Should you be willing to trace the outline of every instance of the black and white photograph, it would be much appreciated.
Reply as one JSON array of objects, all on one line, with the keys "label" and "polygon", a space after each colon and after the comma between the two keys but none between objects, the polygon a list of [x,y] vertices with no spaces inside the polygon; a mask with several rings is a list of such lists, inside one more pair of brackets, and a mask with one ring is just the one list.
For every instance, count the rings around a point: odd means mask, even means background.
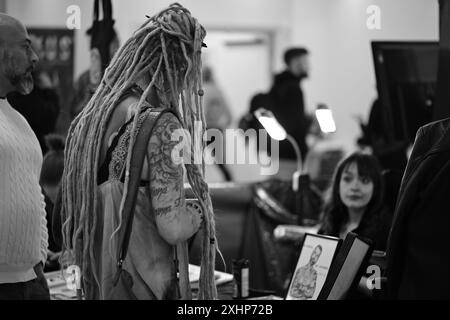
[{"label": "black and white photograph", "polygon": [[0,302],[38,300],[55,306],[61,301],[87,306],[87,301],[146,301],[150,310],[179,319],[258,317],[262,319],[281,316],[283,312],[301,317],[304,308],[331,300],[375,302],[409,300],[450,300],[450,251],[448,247],[450,190],[450,0],[0,0]]}]

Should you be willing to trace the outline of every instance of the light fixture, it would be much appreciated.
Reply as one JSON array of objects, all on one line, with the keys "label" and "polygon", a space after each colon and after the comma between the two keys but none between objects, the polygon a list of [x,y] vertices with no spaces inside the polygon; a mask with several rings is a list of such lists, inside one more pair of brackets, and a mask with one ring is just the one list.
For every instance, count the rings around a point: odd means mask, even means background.
[{"label": "light fixture", "polygon": [[318,121],[320,128],[323,133],[332,133],[336,131],[336,125],[333,117],[332,112],[325,104],[319,104],[315,112],[316,118]]},{"label": "light fixture", "polygon": [[296,156],[297,160],[297,170],[294,174],[293,179],[293,190],[298,192],[299,185],[298,181],[300,176],[303,172],[303,167],[300,149],[296,140],[290,135],[286,131],[277,120],[271,111],[267,110],[263,108],[259,108],[254,112],[255,116],[267,132],[272,139],[280,141],[285,140],[289,141],[292,145],[295,151]]},{"label": "light fixture", "polygon": [[263,108],[261,108],[255,111],[255,115],[258,120],[264,128],[268,133],[272,139],[279,141],[285,140],[287,137],[287,133],[283,127],[279,123],[271,111],[267,110]]},{"label": "light fixture", "polygon": [[277,120],[271,111],[261,108],[254,112],[255,116],[270,136],[271,138],[279,141],[286,140],[290,142],[294,148],[297,159],[297,171],[294,172],[292,179],[292,186],[295,196],[294,210],[298,217],[298,224],[306,226],[309,226],[317,224],[317,217],[320,210],[320,206],[317,206],[315,201],[317,194],[312,188],[308,174],[304,170],[302,161],[301,152],[297,142],[291,135],[290,136]]}]

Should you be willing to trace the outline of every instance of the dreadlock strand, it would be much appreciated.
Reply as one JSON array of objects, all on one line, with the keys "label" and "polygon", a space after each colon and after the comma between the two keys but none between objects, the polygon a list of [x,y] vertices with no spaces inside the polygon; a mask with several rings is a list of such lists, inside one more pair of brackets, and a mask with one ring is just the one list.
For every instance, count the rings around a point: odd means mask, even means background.
[{"label": "dreadlock strand", "polygon": [[177,102],[175,96],[174,98],[175,93],[175,89],[173,81],[170,75],[171,75],[171,71],[168,59],[168,55],[167,54],[165,38],[163,33],[162,32],[160,36],[162,45],[162,51],[165,65],[165,69],[169,83],[171,91],[171,95],[172,105],[176,105]]},{"label": "dreadlock strand", "polygon": [[130,67],[127,69],[126,78],[130,78],[130,74],[134,73],[136,65],[140,62],[145,58],[142,54],[143,51],[147,48],[146,46],[148,41],[156,34],[160,31],[157,27],[156,29],[151,32],[148,34],[146,36],[138,48],[136,54],[135,52],[134,57]]}]

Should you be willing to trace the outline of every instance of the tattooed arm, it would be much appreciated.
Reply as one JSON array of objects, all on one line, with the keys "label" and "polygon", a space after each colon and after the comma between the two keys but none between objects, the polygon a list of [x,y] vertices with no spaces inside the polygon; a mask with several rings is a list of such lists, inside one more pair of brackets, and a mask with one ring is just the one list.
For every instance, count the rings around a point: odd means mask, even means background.
[{"label": "tattooed arm", "polygon": [[171,114],[165,114],[157,122],[149,142],[148,152],[149,170],[149,176],[152,201],[157,227],[160,234],[168,243],[173,244],[188,240],[191,236],[197,232],[201,223],[201,214],[191,205],[186,206],[185,195],[183,181],[183,165],[173,161],[172,156],[172,152],[179,142],[171,140],[173,132],[178,129],[182,129],[180,122]]}]

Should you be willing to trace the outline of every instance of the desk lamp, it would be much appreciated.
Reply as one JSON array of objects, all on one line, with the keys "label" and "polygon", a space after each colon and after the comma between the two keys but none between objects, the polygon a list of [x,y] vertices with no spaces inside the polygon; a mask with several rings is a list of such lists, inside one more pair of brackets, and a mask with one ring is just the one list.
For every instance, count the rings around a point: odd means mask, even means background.
[{"label": "desk lamp", "polygon": [[290,135],[286,131],[277,120],[271,111],[262,108],[255,110],[255,116],[264,128],[268,133],[271,138],[275,140],[280,141],[286,140],[290,142],[294,149],[296,155],[297,163],[297,171],[293,175],[293,183],[292,187],[295,192],[299,190],[299,179],[303,172],[303,166],[300,149],[295,139]]}]

